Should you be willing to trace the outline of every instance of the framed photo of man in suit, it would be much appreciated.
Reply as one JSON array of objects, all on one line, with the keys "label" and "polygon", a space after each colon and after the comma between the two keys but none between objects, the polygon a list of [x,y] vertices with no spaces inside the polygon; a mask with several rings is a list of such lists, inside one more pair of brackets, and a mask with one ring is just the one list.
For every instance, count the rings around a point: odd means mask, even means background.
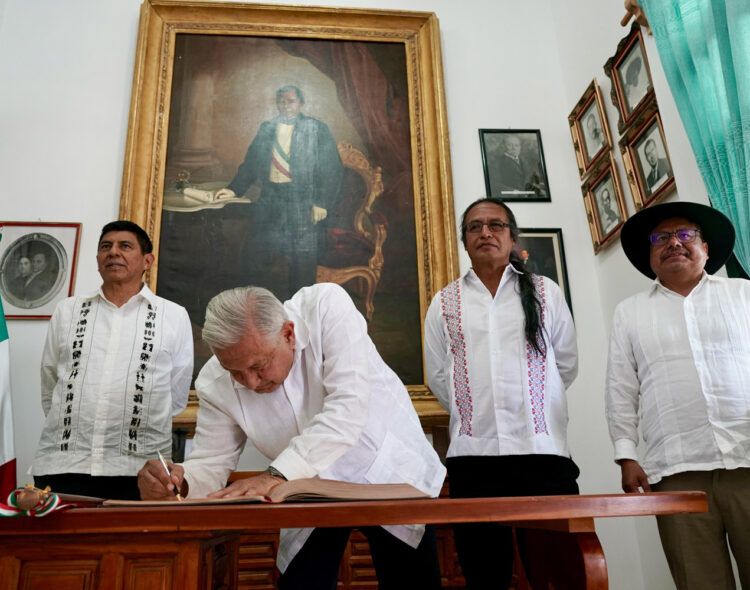
[{"label": "framed photo of man in suit", "polygon": [[616,166],[611,151],[609,157],[601,160],[587,180],[583,183],[582,191],[595,254],[599,254],[602,249],[614,243],[627,216]]},{"label": "framed photo of man in suit", "polygon": [[600,89],[594,78],[568,117],[569,124],[581,178],[587,177],[596,164],[612,147],[612,141]]},{"label": "framed photo of man in suit", "polygon": [[620,148],[628,175],[631,190],[637,210],[655,203],[674,188],[674,176],[659,113],[654,102],[649,108],[642,112],[620,141]]},{"label": "framed photo of man in suit", "polygon": [[540,130],[523,130],[479,129],[479,133],[487,195],[509,201],[551,201],[541,140]]}]

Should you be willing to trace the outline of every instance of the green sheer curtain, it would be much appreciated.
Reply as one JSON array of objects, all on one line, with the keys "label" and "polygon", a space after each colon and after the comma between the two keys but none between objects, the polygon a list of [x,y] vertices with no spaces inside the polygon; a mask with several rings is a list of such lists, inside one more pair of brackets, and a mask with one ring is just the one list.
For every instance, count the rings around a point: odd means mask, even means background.
[{"label": "green sheer curtain", "polygon": [[731,219],[737,231],[737,241],[734,253],[746,273],[750,273],[750,199],[747,165],[750,160],[750,0],[639,0],[651,26],[661,62],[707,188],[712,205]]}]

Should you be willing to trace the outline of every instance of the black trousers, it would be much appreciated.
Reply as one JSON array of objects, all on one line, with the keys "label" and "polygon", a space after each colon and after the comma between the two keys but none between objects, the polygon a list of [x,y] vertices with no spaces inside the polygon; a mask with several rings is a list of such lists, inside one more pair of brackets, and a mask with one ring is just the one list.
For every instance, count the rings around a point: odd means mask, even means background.
[{"label": "black trousers", "polygon": [[[465,456],[448,458],[446,462],[450,488],[450,496],[455,498],[529,496],[578,494],[579,490],[576,481],[580,470],[570,458],[552,455],[518,455],[514,456]],[[507,589],[512,579],[513,551],[512,528],[496,523],[467,523],[454,525],[454,534],[459,562],[467,583],[466,590]],[[522,531],[518,530],[519,546],[524,544]]]},{"label": "black trousers", "polygon": [[90,496],[109,499],[132,500],[140,500],[140,494],[138,489],[136,476],[92,476],[87,474],[71,473],[34,476],[35,487],[42,488],[49,486],[52,492]]},{"label": "black trousers", "polygon": [[[427,525],[423,538],[416,550],[380,527],[358,528],[368,539],[378,581],[378,587],[382,590],[440,590],[441,582],[435,533],[433,525]],[[352,528],[339,528],[316,528],[280,578],[278,584],[279,590],[336,590],[339,567]]]}]

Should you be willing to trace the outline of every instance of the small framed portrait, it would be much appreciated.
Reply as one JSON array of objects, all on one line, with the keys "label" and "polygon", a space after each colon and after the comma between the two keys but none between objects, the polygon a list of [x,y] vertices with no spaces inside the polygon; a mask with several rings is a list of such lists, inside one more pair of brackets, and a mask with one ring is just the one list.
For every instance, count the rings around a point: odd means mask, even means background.
[{"label": "small framed portrait", "polygon": [[572,304],[563,245],[562,232],[561,228],[520,228],[519,236],[516,242],[515,249],[524,261],[527,267],[532,273],[545,276],[553,280],[561,287],[572,313]]},{"label": "small framed portrait", "polygon": [[609,157],[601,160],[594,169],[588,180],[582,185],[582,192],[595,254],[615,242],[621,228],[627,217],[627,213],[614,159],[611,152]]},{"label": "small framed portrait", "polygon": [[604,156],[612,146],[612,142],[609,128],[606,118],[601,91],[595,79],[590,84],[568,117],[569,124],[581,178],[585,178],[591,171],[597,161]]},{"label": "small framed portrait", "polygon": [[612,84],[611,97],[620,114],[618,129],[621,133],[632,121],[639,110],[647,105],[654,94],[650,70],[646,56],[641,29],[635,22],[628,36],[621,40],[614,55],[604,64],[604,69]]},{"label": "small framed portrait", "polygon": [[49,319],[58,301],[72,294],[77,260],[81,223],[72,223],[0,222],[0,294],[7,319]]},{"label": "small framed portrait", "polygon": [[638,117],[634,124],[622,138],[619,144],[636,208],[638,210],[655,203],[674,189],[675,182],[662,124],[658,111],[654,106]]},{"label": "small framed portrait", "polygon": [[479,133],[487,195],[511,202],[530,201],[551,201],[550,197],[542,147],[541,136],[539,130],[514,130],[480,129]]}]

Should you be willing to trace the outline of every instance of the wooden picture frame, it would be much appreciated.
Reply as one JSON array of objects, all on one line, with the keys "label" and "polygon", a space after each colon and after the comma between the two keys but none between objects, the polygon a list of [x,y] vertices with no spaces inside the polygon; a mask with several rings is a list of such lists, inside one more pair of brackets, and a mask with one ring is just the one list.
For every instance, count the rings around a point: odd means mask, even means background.
[{"label": "wooden picture frame", "polygon": [[615,54],[604,65],[605,74],[611,79],[611,101],[617,107],[620,117],[618,123],[618,130],[622,134],[625,128],[629,126],[640,110],[648,105],[652,98],[655,100],[652,78],[643,41],[641,28],[637,23],[633,23],[630,33],[620,41]]},{"label": "wooden picture frame", "polygon": [[654,102],[648,109],[642,112],[619,142],[620,149],[636,211],[658,202],[675,188],[675,180],[661,120],[658,110]]},{"label": "wooden picture frame", "polygon": [[73,294],[73,287],[77,265],[81,223],[0,222],[0,294],[6,319],[49,319],[59,301]]},{"label": "wooden picture frame", "polygon": [[600,88],[594,78],[587,88],[569,116],[568,120],[579,170],[579,174],[582,179],[586,177],[599,159],[613,147],[612,140]]},{"label": "wooden picture frame", "polygon": [[479,134],[487,196],[499,198],[507,202],[547,202],[551,200],[540,131],[531,129],[479,129]]},{"label": "wooden picture frame", "polygon": [[[422,364],[422,323],[432,295],[459,274],[454,223],[453,197],[438,21],[434,13],[162,0],[144,0],[141,10],[119,216],[139,223],[151,235],[158,258],[145,279],[152,289],[188,307],[196,335],[196,371],[211,354],[198,338],[206,299],[222,289],[238,285],[232,274],[244,251],[238,241],[247,233],[241,212],[250,210],[257,197],[239,194],[231,203],[208,202],[196,212],[168,210],[164,194],[188,186],[211,193],[231,178],[261,122],[275,114],[274,98],[281,85],[305,86],[305,114],[329,123],[340,154],[349,153],[352,167],[366,183],[365,198],[349,219],[349,230],[359,231],[361,240],[377,241],[387,232],[381,256],[371,256],[362,269],[361,280],[344,283],[369,319],[369,332],[387,363],[402,377],[424,422],[446,415],[426,386]],[[342,103],[342,95],[370,101],[389,114],[403,113],[402,119],[391,123],[403,133],[391,145],[382,138],[364,141],[365,132],[338,136],[335,126],[341,122],[356,130],[371,110]],[[364,92],[355,79],[346,89],[336,84],[324,100],[322,85],[310,80],[331,79],[331,71],[324,71],[330,52],[357,54],[371,69],[363,70],[356,58],[346,62],[350,77],[382,75],[381,95]],[[379,279],[372,313],[357,285],[370,284],[376,271]],[[211,252],[213,266],[199,266],[197,257]],[[188,230],[177,231],[172,224],[191,219]],[[230,69],[237,54],[243,55],[242,69]],[[161,291],[177,284],[177,297]],[[388,202],[399,214],[388,219]],[[271,219],[266,229],[283,232]],[[173,167],[178,151],[182,166]],[[204,43],[192,53],[190,45]],[[311,239],[297,234],[292,240]],[[184,121],[198,121],[191,128]],[[334,275],[330,280],[345,282]]]},{"label": "wooden picture frame", "polygon": [[572,314],[572,302],[565,258],[561,228],[519,228],[519,235],[514,248],[525,262],[528,269],[535,274],[546,276],[556,282],[562,290]]},{"label": "wooden picture frame", "polygon": [[595,254],[599,254],[602,249],[614,243],[627,217],[627,212],[614,158],[610,150],[609,157],[599,162],[581,188]]}]

